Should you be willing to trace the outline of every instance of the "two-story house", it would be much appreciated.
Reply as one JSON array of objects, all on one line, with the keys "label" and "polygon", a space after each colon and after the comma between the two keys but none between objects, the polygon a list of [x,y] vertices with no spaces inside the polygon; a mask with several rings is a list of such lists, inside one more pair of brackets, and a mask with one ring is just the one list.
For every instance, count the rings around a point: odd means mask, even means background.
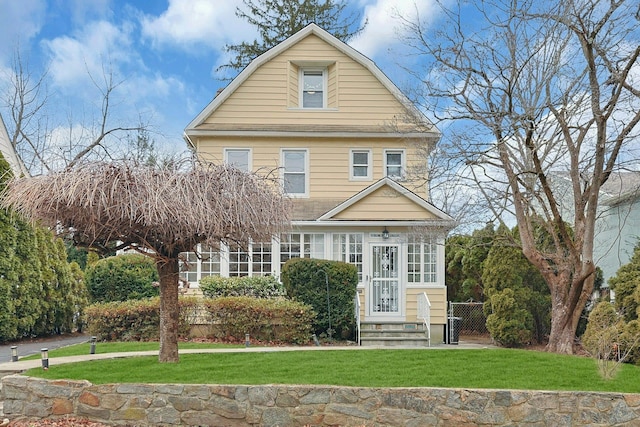
[{"label": "two-story house", "polygon": [[[308,257],[346,261],[357,266],[359,277],[357,298],[363,343],[397,342],[391,336],[414,331],[431,334],[431,342],[441,341],[446,321],[447,298],[444,276],[444,238],[455,221],[428,201],[425,153],[438,141],[439,131],[408,100],[371,60],[312,23],[256,59],[219,93],[185,129],[185,139],[203,160],[226,162],[244,170],[275,175],[293,202],[292,231],[267,242],[251,242],[248,250],[226,246],[219,252],[204,253],[199,261],[192,253],[188,269],[182,274],[194,286],[205,275],[279,275],[283,264],[293,257]],[[378,339],[364,337],[375,333],[383,335]]]}]

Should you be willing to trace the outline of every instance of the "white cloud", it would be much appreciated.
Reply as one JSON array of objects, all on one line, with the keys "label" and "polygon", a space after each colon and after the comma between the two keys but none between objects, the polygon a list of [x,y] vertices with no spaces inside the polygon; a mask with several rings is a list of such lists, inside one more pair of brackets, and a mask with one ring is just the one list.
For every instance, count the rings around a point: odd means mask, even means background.
[{"label": "white cloud", "polygon": [[47,5],[45,0],[0,0],[0,41],[0,63],[5,62],[5,64],[19,46],[23,48],[37,35],[44,23]]},{"label": "white cloud", "polygon": [[206,0],[169,0],[168,9],[158,17],[144,16],[141,21],[143,35],[151,40],[154,46],[162,45],[177,46],[184,48],[194,48],[202,45],[222,50],[224,43],[235,42],[249,38],[254,33],[248,25],[235,16],[236,7],[244,5],[241,0],[214,1]]},{"label": "white cloud", "polygon": [[368,20],[368,25],[360,35],[349,43],[354,48],[368,57],[373,58],[377,55],[385,54],[389,47],[400,42],[401,20],[414,21],[417,17],[426,22],[430,22],[437,13],[437,5],[435,0],[398,1],[394,0],[373,0],[364,6],[364,15]]},{"label": "white cloud", "polygon": [[72,89],[88,84],[90,78],[97,79],[104,78],[105,74],[112,72],[117,75],[121,65],[131,61],[136,58],[131,56],[131,43],[127,26],[118,27],[111,23],[104,21],[97,21],[88,24],[79,32],[72,36],[64,36],[42,42],[44,48],[48,53],[51,59],[49,72],[55,85],[65,88]]}]

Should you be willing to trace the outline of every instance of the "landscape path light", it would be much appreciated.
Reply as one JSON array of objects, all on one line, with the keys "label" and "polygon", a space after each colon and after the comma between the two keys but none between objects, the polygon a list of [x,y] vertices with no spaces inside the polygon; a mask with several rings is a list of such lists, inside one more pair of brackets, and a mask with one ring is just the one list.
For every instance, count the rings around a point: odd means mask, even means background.
[{"label": "landscape path light", "polygon": [[42,367],[44,370],[48,370],[49,364],[48,348],[42,348],[41,351],[41,355]]},{"label": "landscape path light", "polygon": [[90,342],[90,354],[95,354],[96,350],[96,342],[97,338],[96,336],[92,336]]},{"label": "landscape path light", "polygon": [[11,358],[12,362],[17,362],[18,360],[18,351],[17,346],[11,346]]}]

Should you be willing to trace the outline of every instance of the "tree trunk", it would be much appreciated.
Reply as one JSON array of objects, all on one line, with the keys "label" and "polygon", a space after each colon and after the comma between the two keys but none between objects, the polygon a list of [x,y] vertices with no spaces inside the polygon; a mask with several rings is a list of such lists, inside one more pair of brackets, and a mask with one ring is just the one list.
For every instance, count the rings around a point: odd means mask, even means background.
[{"label": "tree trunk", "polygon": [[[573,354],[575,345],[576,333],[578,324],[583,311],[593,291],[594,279],[593,273],[582,279],[571,280],[577,273],[564,275],[561,274],[548,283],[550,288],[552,309],[551,318],[551,329],[548,343],[546,348],[549,352],[568,354]],[[569,271],[580,271],[579,266]],[[592,267],[592,264],[588,264],[586,268]],[[545,279],[550,280],[550,276]]]},{"label": "tree trunk", "polygon": [[551,325],[551,329],[547,346],[547,351],[555,353],[570,354],[574,354],[574,344],[577,327],[577,321],[573,320],[572,312],[563,304],[553,304],[552,308]]},{"label": "tree trunk", "polygon": [[160,288],[160,341],[159,362],[164,363],[175,363],[179,362],[178,348],[178,336],[179,316],[178,293],[179,266],[177,259],[163,260],[158,260],[156,264],[159,276]]}]

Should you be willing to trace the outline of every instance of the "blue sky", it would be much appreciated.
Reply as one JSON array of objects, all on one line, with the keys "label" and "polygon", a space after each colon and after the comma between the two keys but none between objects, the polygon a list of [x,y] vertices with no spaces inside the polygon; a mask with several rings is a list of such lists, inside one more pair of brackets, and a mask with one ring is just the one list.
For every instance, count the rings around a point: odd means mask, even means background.
[{"label": "blue sky", "polygon": [[[119,84],[114,95],[115,107],[113,121],[135,121],[140,116],[152,124],[155,140],[179,152],[185,147],[181,136],[184,128],[207,104],[225,83],[215,71],[218,66],[227,62],[224,45],[255,39],[254,29],[234,15],[236,7],[243,5],[241,0],[0,0],[0,90],[4,88],[13,57],[18,46],[24,61],[35,76],[48,69],[47,81],[50,99],[46,113],[61,138],[90,121],[101,99],[98,89],[107,69]],[[423,19],[434,15],[434,0],[357,0],[349,2],[349,7],[361,12],[369,21],[368,27],[351,45],[372,59],[401,89],[408,78],[397,64],[405,60],[399,53],[397,13],[409,19],[417,10]],[[5,106],[0,103],[0,111],[9,123]]]}]

